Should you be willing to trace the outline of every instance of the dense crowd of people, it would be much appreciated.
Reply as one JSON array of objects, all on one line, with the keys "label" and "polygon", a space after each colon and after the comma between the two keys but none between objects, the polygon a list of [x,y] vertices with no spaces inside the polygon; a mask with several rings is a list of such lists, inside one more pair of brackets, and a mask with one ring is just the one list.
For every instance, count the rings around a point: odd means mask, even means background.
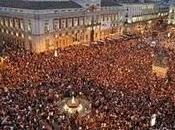
[{"label": "dense crowd of people", "polygon": [[[161,78],[152,73],[152,66],[154,59],[154,52],[160,51],[160,47],[151,47],[140,37],[136,37],[125,40],[126,39],[107,39],[103,42],[96,44],[92,44],[88,46],[79,45],[57,50],[57,55],[53,52],[48,52],[40,54],[36,54],[28,52],[18,52],[11,51],[6,54],[7,58],[4,63],[6,67],[0,70],[0,129],[7,130],[11,129],[16,130],[150,130],[171,130],[175,129],[175,58],[175,53],[173,50],[162,48],[168,55],[168,67],[169,69],[166,78]],[[67,115],[59,110],[58,102],[67,96],[71,96],[70,92],[74,92],[81,97],[86,98],[92,105],[92,111],[87,115],[82,117],[77,114],[72,116]],[[156,124],[151,127],[150,122],[153,114],[156,115]]]}]

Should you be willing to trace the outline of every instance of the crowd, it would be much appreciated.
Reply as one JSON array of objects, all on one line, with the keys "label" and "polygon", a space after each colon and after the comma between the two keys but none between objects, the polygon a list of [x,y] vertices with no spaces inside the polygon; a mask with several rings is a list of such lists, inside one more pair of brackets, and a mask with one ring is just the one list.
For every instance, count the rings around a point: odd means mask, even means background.
[{"label": "crowd", "polygon": [[[168,55],[168,66],[169,70],[167,74],[167,78],[158,78],[152,71],[152,64],[154,60],[153,53],[159,50],[159,47],[152,48],[140,38],[136,38],[131,38],[126,40],[122,39],[107,39],[99,44],[92,44],[88,46],[79,45],[57,50],[58,55],[54,55],[54,52],[48,52],[40,54],[35,54],[28,52],[10,52],[6,54],[7,58],[4,63],[7,66],[0,72],[0,129],[7,130],[13,129],[14,130],[175,130],[175,84],[175,52],[169,49],[164,49]],[[59,111],[58,102],[62,100],[64,97],[69,96],[72,91],[86,99],[92,104],[92,110],[88,115],[81,117],[77,114],[73,116],[69,116]],[[150,124],[151,118],[153,114],[156,115],[156,124],[152,126]]]}]

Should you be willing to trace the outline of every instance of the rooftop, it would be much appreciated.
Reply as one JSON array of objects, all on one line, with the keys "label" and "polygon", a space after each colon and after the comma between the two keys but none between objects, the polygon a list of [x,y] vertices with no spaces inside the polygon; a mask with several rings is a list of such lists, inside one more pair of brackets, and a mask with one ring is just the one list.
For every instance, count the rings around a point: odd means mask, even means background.
[{"label": "rooftop", "polygon": [[80,8],[82,7],[78,4],[72,1],[31,1],[15,0],[0,0],[0,7],[8,7],[15,8],[28,9],[37,10],[52,9],[57,9],[72,8]]},{"label": "rooftop", "polygon": [[101,5],[102,7],[109,6],[121,6],[117,1],[113,0],[101,0]]}]

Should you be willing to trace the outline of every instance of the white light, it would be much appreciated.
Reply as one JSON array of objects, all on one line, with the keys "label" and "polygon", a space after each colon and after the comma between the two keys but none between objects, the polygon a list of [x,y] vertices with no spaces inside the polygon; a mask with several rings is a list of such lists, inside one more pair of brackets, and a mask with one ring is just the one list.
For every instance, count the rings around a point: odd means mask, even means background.
[{"label": "white light", "polygon": [[156,114],[153,114],[151,118],[151,120],[150,125],[153,126],[156,124]]},{"label": "white light", "polygon": [[73,95],[71,102],[73,103],[71,104],[75,104],[75,102],[76,104],[75,99]]},{"label": "white light", "polygon": [[168,33],[168,37],[170,37],[170,33]]},{"label": "white light", "polygon": [[58,53],[56,49],[54,52],[54,57],[58,57]]},{"label": "white light", "polygon": [[128,23],[132,23],[131,19],[128,19]]},{"label": "white light", "polygon": [[24,38],[24,34],[22,34],[21,37]]}]

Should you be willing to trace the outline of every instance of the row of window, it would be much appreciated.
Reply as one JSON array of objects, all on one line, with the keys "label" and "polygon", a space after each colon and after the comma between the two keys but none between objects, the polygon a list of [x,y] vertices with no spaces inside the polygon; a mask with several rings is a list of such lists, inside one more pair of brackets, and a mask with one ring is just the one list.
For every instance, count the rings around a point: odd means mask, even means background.
[{"label": "row of window", "polygon": [[[106,15],[91,17],[79,17],[71,18],[55,19],[53,21],[53,26],[54,30],[58,30],[64,28],[75,27],[77,26],[88,25],[100,23],[104,21],[113,21],[118,19],[118,15],[116,14],[112,14],[110,15]],[[45,32],[49,32],[50,29],[49,20],[45,20],[47,21],[44,21],[44,30]]]},{"label": "row of window", "polygon": [[20,29],[24,30],[24,23],[22,19],[16,19],[18,18],[14,19],[15,18],[0,17],[0,25],[13,28]]},{"label": "row of window", "polygon": [[[49,21],[50,20],[45,20],[44,23],[44,32],[49,32],[51,28],[51,26],[53,26],[54,31],[55,30],[58,30],[63,28],[67,28],[86,25],[96,24],[100,23],[104,21],[107,22],[114,21],[118,19],[118,14],[111,14],[109,15],[102,15],[87,17],[74,17],[70,18],[56,19],[53,20],[53,25],[50,24]],[[10,27],[12,28],[24,30],[24,20],[16,18],[0,17],[0,25],[3,26]],[[32,24],[31,20],[28,20],[27,23],[27,27],[26,25],[27,32],[32,32]]]},{"label": "row of window", "polygon": [[136,22],[141,21],[152,19],[154,19],[158,17],[157,15],[147,15],[145,16],[133,17],[132,19],[128,19],[128,23]]}]

